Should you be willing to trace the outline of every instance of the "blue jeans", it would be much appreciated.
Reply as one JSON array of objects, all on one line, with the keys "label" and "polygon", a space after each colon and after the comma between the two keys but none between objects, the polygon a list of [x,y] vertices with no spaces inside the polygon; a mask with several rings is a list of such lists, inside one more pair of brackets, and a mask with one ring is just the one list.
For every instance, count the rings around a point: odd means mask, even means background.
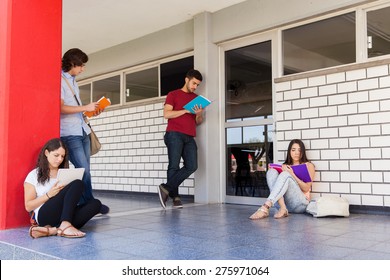
[{"label": "blue jeans", "polygon": [[61,139],[65,144],[68,150],[69,154],[69,159],[73,165],[77,168],[85,168],[85,171],[82,180],[84,183],[84,190],[79,202],[80,205],[84,204],[88,201],[94,199],[92,192],[92,187],[90,169],[90,140],[89,136],[83,130],[83,136],[69,136],[61,137]]},{"label": "blue jeans", "polygon": [[[164,136],[164,142],[167,147],[169,164],[168,164],[166,188],[169,192],[169,197],[179,197],[178,189],[181,183],[197,170],[197,146],[194,137],[178,132],[166,132]],[[180,167],[181,158],[183,158],[183,165],[184,166]]]},{"label": "blue jeans", "polygon": [[298,184],[292,176],[288,172],[284,171],[279,174],[275,169],[269,169],[266,175],[267,183],[269,187],[271,192],[268,198],[274,205],[279,199],[283,197],[288,210],[293,213],[304,213],[309,202],[304,194],[301,190]]}]

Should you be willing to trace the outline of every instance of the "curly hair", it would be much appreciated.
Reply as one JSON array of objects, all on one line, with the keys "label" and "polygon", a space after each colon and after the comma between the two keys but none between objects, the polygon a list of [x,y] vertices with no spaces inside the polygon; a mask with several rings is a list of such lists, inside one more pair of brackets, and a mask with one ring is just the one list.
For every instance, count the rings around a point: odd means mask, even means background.
[{"label": "curly hair", "polygon": [[50,174],[49,163],[45,154],[45,151],[51,152],[56,150],[62,147],[65,151],[65,156],[63,161],[60,165],[59,168],[69,168],[68,153],[67,149],[65,145],[61,140],[60,138],[56,138],[49,140],[42,148],[39,154],[36,166],[38,171],[38,181],[40,184],[44,184],[50,180]]},{"label": "curly hair", "polygon": [[294,139],[290,141],[287,152],[287,156],[285,161],[284,164],[291,165],[293,164],[293,160],[291,156],[291,151],[292,147],[294,144],[298,144],[300,148],[300,163],[304,163],[309,162],[306,155],[306,150],[304,144],[301,140],[297,139]]},{"label": "curly hair", "polygon": [[67,51],[63,56],[62,61],[62,70],[65,72],[71,71],[72,67],[78,66],[81,66],[86,63],[88,62],[88,56],[81,50],[77,48],[72,48]]}]

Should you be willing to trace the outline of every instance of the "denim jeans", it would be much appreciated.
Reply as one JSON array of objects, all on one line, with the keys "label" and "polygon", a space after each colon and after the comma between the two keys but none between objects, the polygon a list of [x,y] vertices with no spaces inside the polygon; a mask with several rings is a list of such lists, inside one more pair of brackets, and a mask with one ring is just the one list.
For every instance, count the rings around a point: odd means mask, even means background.
[{"label": "denim jeans", "polygon": [[80,206],[81,205],[93,199],[91,178],[90,169],[90,141],[89,136],[83,130],[83,136],[69,136],[61,137],[61,139],[65,144],[68,150],[69,154],[69,158],[72,164],[77,168],[85,168],[85,171],[82,180],[84,183],[84,190],[79,202]]},{"label": "denim jeans", "polygon": [[292,176],[288,172],[284,171],[279,174],[275,169],[269,169],[266,175],[267,183],[269,187],[271,192],[268,198],[274,205],[281,197],[283,197],[288,210],[293,213],[304,213],[309,202],[304,194],[301,190],[298,184]]},{"label": "denim jeans", "polygon": [[[167,180],[166,187],[169,192],[169,197],[179,197],[178,190],[181,183],[197,170],[197,146],[194,137],[178,132],[166,132],[164,136],[164,142],[167,147],[168,153],[168,159],[169,161],[167,173]],[[183,158],[183,165],[184,166],[180,167],[181,158]]]}]

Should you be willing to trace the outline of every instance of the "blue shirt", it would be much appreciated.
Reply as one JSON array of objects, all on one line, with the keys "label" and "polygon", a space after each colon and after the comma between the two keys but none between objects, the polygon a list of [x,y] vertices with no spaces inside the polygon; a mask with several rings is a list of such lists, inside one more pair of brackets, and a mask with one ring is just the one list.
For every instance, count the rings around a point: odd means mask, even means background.
[{"label": "blue shirt", "polygon": [[[82,112],[78,113],[70,114],[60,114],[60,136],[83,136],[83,129],[86,134],[90,134],[91,131],[89,126],[85,123]],[[68,73],[62,71],[61,86],[61,98],[64,102],[64,105],[71,106],[78,106],[82,105],[79,94],[79,89],[75,78]],[[71,89],[63,78],[67,79],[69,83],[72,87],[75,94],[80,104],[78,104]]]}]

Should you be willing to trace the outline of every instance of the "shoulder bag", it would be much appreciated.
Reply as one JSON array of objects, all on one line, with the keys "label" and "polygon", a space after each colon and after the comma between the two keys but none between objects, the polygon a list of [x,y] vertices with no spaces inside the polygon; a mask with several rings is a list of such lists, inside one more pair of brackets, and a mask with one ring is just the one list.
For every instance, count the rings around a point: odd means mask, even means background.
[{"label": "shoulder bag", "polygon": [[327,195],[329,196],[323,196],[311,201],[306,208],[306,212],[310,214],[314,217],[320,217],[335,216],[348,217],[350,213],[349,212],[349,203],[347,199],[343,197],[333,196]]}]

